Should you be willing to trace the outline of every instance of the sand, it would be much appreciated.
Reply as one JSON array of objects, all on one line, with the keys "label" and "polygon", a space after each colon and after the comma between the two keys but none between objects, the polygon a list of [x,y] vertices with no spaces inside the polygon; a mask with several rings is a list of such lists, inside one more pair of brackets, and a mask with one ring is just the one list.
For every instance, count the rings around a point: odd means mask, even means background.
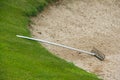
[{"label": "sand", "polygon": [[77,66],[87,71],[92,72],[96,74],[100,77],[105,80],[120,80],[120,30],[120,0],[63,0],[54,4],[48,6],[42,13],[38,14],[38,16],[31,19],[33,23],[30,26],[30,30],[33,36],[33,37],[42,39],[62,44],[84,50],[91,51],[93,47],[97,48],[99,50],[103,53],[104,53],[106,57],[104,61],[101,61],[94,57],[83,53],[79,54],[79,52],[74,51],[59,47],[51,45],[45,44],[41,44],[44,46],[51,52],[57,56],[58,56],[68,61],[68,62],[72,62]]}]

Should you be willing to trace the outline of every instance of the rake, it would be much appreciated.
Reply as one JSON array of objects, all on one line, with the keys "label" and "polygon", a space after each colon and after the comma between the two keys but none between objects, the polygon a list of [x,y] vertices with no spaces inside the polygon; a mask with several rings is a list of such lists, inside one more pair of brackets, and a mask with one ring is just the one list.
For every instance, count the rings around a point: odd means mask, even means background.
[{"label": "rake", "polygon": [[53,45],[58,46],[72,50],[77,51],[81,53],[85,53],[96,57],[98,59],[102,61],[105,59],[105,55],[101,52],[95,48],[93,48],[91,52],[90,52],[83,50],[78,49],[64,45],[52,42],[47,41],[45,40],[33,38],[25,36],[17,35],[16,36],[18,37],[27,39],[41,42],[43,43],[47,43]]}]

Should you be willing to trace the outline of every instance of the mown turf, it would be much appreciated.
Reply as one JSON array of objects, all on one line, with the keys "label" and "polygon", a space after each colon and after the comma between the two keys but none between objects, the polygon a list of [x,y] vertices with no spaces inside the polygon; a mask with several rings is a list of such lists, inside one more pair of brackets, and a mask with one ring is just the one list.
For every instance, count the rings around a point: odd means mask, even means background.
[{"label": "mown turf", "polygon": [[0,0],[0,80],[99,80],[96,76],[76,67],[71,63],[69,63],[59,58],[54,56],[38,43],[34,41],[27,40],[18,38],[15,36],[18,34],[28,36],[30,36],[30,33],[28,29],[29,20],[29,16],[34,16],[38,13],[38,9],[40,11],[42,11],[46,5],[51,2],[56,0]]}]

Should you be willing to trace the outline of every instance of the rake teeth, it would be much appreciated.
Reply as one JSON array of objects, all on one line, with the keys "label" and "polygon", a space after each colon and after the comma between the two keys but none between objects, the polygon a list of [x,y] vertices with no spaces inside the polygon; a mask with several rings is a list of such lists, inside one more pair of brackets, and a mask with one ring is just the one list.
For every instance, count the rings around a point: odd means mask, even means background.
[{"label": "rake teeth", "polygon": [[93,48],[93,50],[91,52],[96,54],[94,56],[100,60],[103,61],[105,59],[105,55],[100,51],[95,48]]}]

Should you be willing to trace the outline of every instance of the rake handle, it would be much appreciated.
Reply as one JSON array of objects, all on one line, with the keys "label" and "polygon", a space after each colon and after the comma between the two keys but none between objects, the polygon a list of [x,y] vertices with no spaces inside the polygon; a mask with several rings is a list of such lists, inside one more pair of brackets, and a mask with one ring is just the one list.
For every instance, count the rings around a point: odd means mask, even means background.
[{"label": "rake handle", "polygon": [[51,42],[44,40],[40,39],[32,38],[26,36],[16,35],[18,37],[27,39],[41,42],[46,43],[53,45],[58,46],[72,50],[84,53],[92,55],[95,55],[95,53],[93,53],[86,51],[78,49],[64,45],[52,42]]}]

